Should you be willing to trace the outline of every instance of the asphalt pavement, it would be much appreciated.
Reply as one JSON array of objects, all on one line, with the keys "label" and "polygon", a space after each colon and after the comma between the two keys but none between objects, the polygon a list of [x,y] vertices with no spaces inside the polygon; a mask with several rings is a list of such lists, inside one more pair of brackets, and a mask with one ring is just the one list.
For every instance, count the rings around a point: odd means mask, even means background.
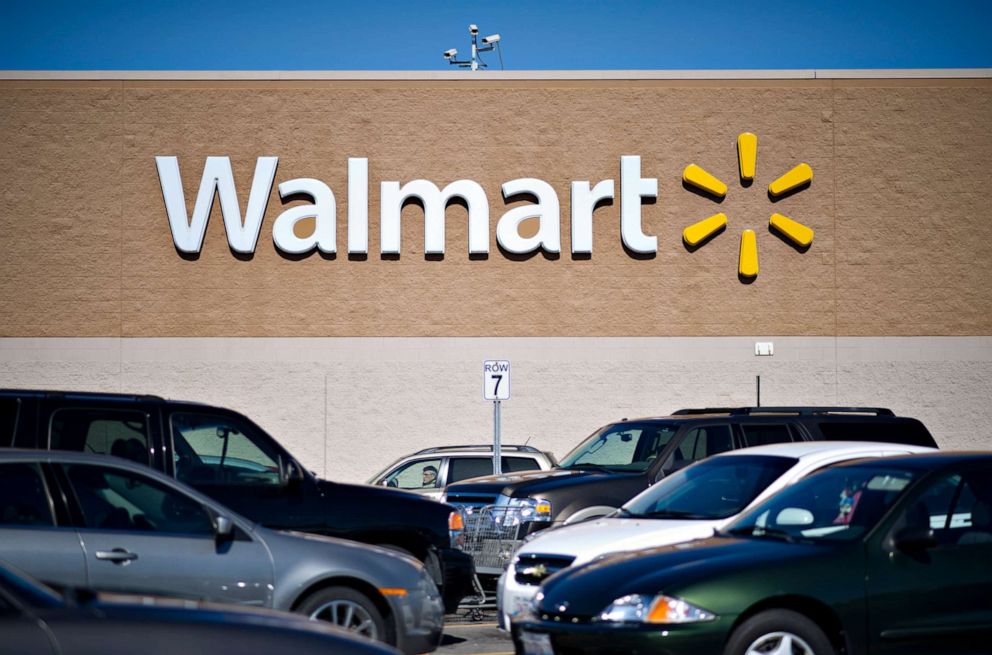
[{"label": "asphalt pavement", "polygon": [[440,647],[435,651],[439,655],[513,655],[513,645],[508,633],[502,632],[497,628],[494,610],[470,614],[466,612],[445,616],[445,628]]}]

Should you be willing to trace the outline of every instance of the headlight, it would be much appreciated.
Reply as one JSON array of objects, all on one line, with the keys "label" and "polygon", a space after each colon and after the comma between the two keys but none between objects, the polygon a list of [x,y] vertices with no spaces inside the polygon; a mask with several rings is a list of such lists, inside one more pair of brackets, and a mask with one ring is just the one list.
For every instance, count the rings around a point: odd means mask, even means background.
[{"label": "headlight", "polygon": [[609,622],[664,624],[674,624],[707,621],[715,619],[715,615],[679,599],[664,595],[650,596],[635,594],[616,599],[598,617],[600,621]]},{"label": "headlight", "polygon": [[552,521],[552,507],[549,500],[531,498],[510,498],[502,517],[497,517],[497,523],[501,523],[505,526],[513,526],[532,521]]}]

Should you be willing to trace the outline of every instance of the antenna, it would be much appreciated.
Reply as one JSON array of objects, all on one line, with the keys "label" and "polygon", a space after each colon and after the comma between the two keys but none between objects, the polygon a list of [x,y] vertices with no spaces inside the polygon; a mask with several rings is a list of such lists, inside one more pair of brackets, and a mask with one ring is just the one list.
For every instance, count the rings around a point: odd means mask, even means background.
[{"label": "antenna", "polygon": [[473,71],[489,67],[482,59],[480,53],[496,50],[500,61],[500,70],[504,69],[500,45],[501,37],[498,33],[481,38],[482,46],[479,45],[478,28],[477,24],[469,24],[469,30],[471,41],[471,58],[463,60],[457,60],[458,50],[453,48],[444,51],[443,56],[450,65],[455,65],[461,68],[469,68]]}]

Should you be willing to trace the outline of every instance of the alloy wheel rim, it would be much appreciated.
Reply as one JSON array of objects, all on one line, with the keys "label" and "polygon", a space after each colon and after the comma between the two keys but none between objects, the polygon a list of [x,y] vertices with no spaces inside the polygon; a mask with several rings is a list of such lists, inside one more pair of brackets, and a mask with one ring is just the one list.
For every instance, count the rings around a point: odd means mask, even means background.
[{"label": "alloy wheel rim", "polygon": [[326,621],[349,631],[374,639],[378,639],[378,631],[370,613],[358,603],[347,600],[333,600],[319,606],[311,612],[309,616],[310,620]]},{"label": "alloy wheel rim", "polygon": [[761,636],[752,643],[745,652],[745,655],[815,655],[813,649],[801,638],[794,634],[786,632],[773,632]]}]

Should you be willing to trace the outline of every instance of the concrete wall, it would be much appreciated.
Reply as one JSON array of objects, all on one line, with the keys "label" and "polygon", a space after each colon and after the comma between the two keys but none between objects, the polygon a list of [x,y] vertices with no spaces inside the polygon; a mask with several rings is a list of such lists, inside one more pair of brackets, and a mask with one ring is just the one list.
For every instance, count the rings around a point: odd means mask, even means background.
[{"label": "concrete wall", "polygon": [[[829,404],[883,406],[924,421],[944,448],[992,448],[992,338],[815,338],[762,336],[714,338],[496,338],[0,339],[0,386],[147,393],[229,406],[250,415],[316,472],[341,481],[363,481],[398,456],[432,445],[491,442],[492,404],[482,399],[482,361],[508,358],[512,363],[512,398],[503,404],[504,443],[529,442],[561,456],[601,424],[621,418],[664,414],[681,407],[755,404],[755,375],[762,376],[762,405]],[[774,341],[774,357],[754,357],[754,340]]]}]

